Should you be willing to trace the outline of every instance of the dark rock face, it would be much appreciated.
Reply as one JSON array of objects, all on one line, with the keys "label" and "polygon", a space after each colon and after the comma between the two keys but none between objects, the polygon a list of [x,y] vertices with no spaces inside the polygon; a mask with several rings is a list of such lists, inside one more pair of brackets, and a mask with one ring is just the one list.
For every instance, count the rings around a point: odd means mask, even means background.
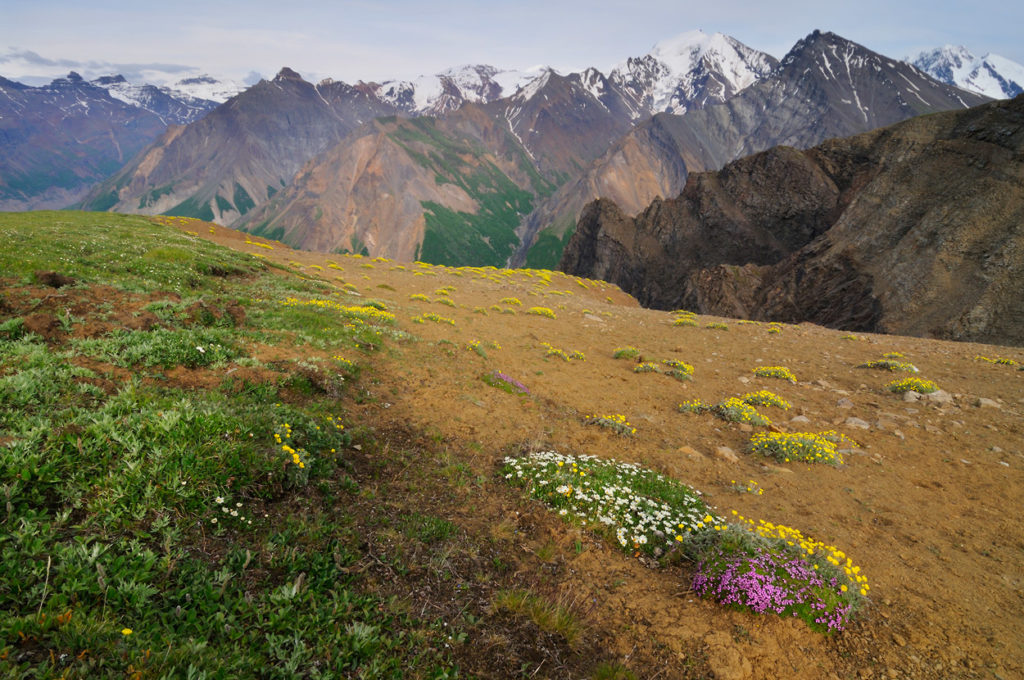
[{"label": "dark rock face", "polygon": [[656,201],[636,218],[628,218],[612,203],[599,200],[586,207],[559,267],[568,272],[615,282],[647,306],[665,309],[683,307],[706,313],[793,322],[809,321],[836,328],[1024,345],[1024,96],[963,111],[926,116],[851,138],[833,140],[803,152],[781,147],[734,162],[716,173],[691,174],[681,195],[669,201]]}]

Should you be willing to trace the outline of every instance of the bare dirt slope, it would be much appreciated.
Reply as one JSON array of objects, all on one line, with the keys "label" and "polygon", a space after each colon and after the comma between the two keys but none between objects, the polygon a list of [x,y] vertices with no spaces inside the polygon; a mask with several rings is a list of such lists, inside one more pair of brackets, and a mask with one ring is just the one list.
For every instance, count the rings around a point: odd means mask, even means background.
[{"label": "bare dirt slope", "polygon": [[[257,246],[245,235],[217,227],[213,236],[204,227],[201,236],[271,259],[388,304],[402,328],[417,337],[378,356],[364,381],[373,398],[362,413],[377,425],[399,424],[419,430],[477,473],[493,479],[503,456],[529,449],[613,457],[646,465],[702,490],[724,516],[731,511],[791,526],[845,550],[866,572],[872,585],[870,606],[854,627],[829,638],[810,631],[802,622],[733,611],[694,597],[680,568],[653,569],[570,526],[527,519],[546,514],[539,506],[525,513],[515,491],[494,482],[473,506],[451,510],[468,531],[486,531],[500,523],[512,529],[523,551],[556,550],[549,580],[586,619],[589,640],[630,658],[661,659],[659,667],[643,677],[693,677],[698,670],[719,678],[1024,678],[1024,533],[1019,520],[1024,494],[1024,355],[1022,349],[858,333],[853,335],[807,324],[776,327],[699,316],[697,327],[673,326],[670,313],[647,310],[610,284],[551,274],[441,268]],[[748,454],[749,427],[678,411],[678,403],[698,397],[710,402],[766,388],[792,402],[791,410],[762,409],[783,431],[837,430],[859,443],[840,468],[778,463]],[[898,350],[949,395],[946,400],[907,401],[882,387],[898,375],[857,366]],[[614,348],[635,345],[646,360],[679,359],[695,366],[694,379],[685,383],[657,373],[633,373],[635,361],[612,359]],[[637,433],[629,438],[583,423],[588,414],[624,414]],[[480,376],[497,369],[529,387],[530,398],[513,396],[485,384]],[[788,366],[798,383],[753,377],[755,366]],[[547,357],[544,344],[585,354],[585,361]],[[734,482],[759,484],[763,495],[734,491]],[[550,308],[556,319],[526,313],[533,306]],[[454,322],[412,322],[429,312]],[[977,357],[1014,359],[1019,365],[992,364]],[[486,357],[466,347],[478,340]],[[726,322],[728,329],[706,328],[710,322]],[[501,300],[515,296],[522,306]]]}]

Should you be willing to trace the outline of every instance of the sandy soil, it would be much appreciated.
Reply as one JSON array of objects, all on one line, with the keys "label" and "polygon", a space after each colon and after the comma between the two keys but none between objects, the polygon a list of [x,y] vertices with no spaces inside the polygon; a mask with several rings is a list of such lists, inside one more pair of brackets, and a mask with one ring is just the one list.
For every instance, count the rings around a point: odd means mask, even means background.
[{"label": "sandy soil", "polygon": [[[551,540],[568,556],[555,578],[560,593],[584,609],[594,637],[627,660],[639,651],[679,661],[680,675],[696,648],[717,678],[1024,678],[1024,533],[1019,520],[1024,501],[1024,371],[975,359],[979,355],[1024,361],[1022,349],[836,331],[810,325],[771,327],[698,316],[699,327],[673,327],[671,314],[641,309],[632,298],[608,284],[554,275],[548,281],[521,273],[452,270],[256,246],[250,237],[218,227],[212,236],[204,224],[199,236],[276,261],[387,303],[402,328],[418,338],[374,355],[366,386],[373,395],[372,418],[421,429],[480,474],[493,476],[502,456],[538,449],[611,457],[645,464],[702,490],[719,510],[785,524],[844,549],[871,579],[871,605],[849,630],[828,638],[815,633],[798,621],[735,612],[694,597],[678,568],[653,569],[570,528],[531,537],[526,515],[509,515],[511,492],[499,485],[471,511],[452,510],[470,531],[504,521],[524,530],[524,550]],[[860,444],[841,467],[778,464],[748,453],[749,427],[677,411],[680,401],[697,398],[712,402],[766,388],[792,402],[790,411],[762,408],[783,431],[839,430]],[[948,401],[908,401],[883,389],[887,381],[905,375],[856,367],[891,351],[901,352],[949,395]],[[635,361],[612,359],[614,348],[635,345],[646,360],[680,359],[696,367],[689,383],[654,373],[633,373]],[[587,414],[624,414],[638,432],[630,439],[582,422]],[[518,398],[483,384],[480,376],[497,369],[528,386],[531,398]],[[797,375],[798,384],[753,377],[753,367],[785,365]],[[544,344],[585,353],[585,360],[567,361],[546,355]],[[756,481],[764,495],[735,492],[732,481]],[[453,320],[455,324],[411,321],[427,311]],[[556,320],[525,313],[533,305],[552,309]],[[486,358],[466,347],[473,339],[483,344]],[[712,320],[728,323],[728,330],[705,328]],[[518,297],[522,307],[500,302],[505,297]],[[577,539],[587,544],[582,553],[571,549]],[[431,302],[410,300],[412,294],[425,294]],[[454,308],[435,301],[452,299]]]}]

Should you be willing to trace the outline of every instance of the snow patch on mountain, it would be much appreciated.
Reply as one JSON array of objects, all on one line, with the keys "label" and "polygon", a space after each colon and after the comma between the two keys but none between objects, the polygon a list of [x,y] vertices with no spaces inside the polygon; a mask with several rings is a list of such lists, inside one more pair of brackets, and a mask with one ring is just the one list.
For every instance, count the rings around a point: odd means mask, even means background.
[{"label": "snow patch on mountain", "polygon": [[952,85],[996,99],[1012,98],[1024,92],[1024,66],[999,55],[989,53],[981,57],[976,56],[963,46],[946,45],[929,51],[921,52],[917,57],[906,61],[941,82]]},{"label": "snow patch on mountain", "polygon": [[212,101],[219,103],[223,103],[246,90],[248,86],[241,82],[232,80],[220,80],[208,75],[203,75],[188,77],[179,80],[167,88],[172,92]]}]

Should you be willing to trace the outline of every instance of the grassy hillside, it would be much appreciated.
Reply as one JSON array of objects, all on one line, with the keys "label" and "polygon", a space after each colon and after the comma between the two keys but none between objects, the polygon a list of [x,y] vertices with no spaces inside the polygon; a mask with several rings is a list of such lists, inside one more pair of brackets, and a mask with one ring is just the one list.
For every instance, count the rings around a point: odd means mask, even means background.
[{"label": "grassy hillside", "polygon": [[[1019,608],[1021,530],[1008,508],[1024,502],[1019,350],[643,311],[616,287],[546,271],[448,267],[292,251],[283,245],[193,220],[60,212],[0,215],[0,495],[0,675],[7,677],[401,677],[706,678],[1011,677],[1023,668],[1024,617]],[[906,377],[944,388],[930,396],[903,396]]]}]

